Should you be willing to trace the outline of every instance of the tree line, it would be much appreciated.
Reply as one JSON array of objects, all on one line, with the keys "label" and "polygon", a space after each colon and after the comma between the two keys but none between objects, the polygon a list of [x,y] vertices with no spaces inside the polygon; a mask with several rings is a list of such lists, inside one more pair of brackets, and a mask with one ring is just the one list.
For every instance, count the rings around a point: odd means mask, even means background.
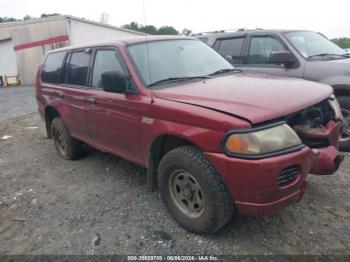
[{"label": "tree line", "polygon": [[[0,23],[10,22],[23,21],[34,19],[36,19],[36,17],[32,17],[32,16],[27,15],[25,16],[21,19],[19,19],[11,17],[0,17]],[[49,14],[44,13],[42,14],[41,14],[40,18],[44,18],[52,16],[56,16],[61,15],[57,13],[53,13]]]},{"label": "tree line", "polygon": [[[176,30],[173,26],[162,26],[158,28],[152,25],[141,25],[136,22],[131,22],[130,24],[126,24],[122,26],[123,28],[127,29],[141,32],[146,34],[157,35],[179,35],[180,33],[180,32]],[[181,31],[181,32],[181,34],[186,35],[190,35],[193,31],[186,28]]]},{"label": "tree line", "polygon": [[[180,35],[178,34],[187,35],[191,35],[192,31],[192,30],[185,28],[180,32],[177,30],[172,26],[162,26],[158,28],[152,25],[143,25],[139,24],[136,22],[131,22],[131,23],[123,25],[123,28],[140,32],[147,34],[156,35]],[[350,38],[344,37],[340,37],[342,38],[336,38],[332,39],[333,42],[342,48],[350,48]],[[0,23],[8,22],[23,21],[34,19],[37,18],[27,15],[20,19],[19,19],[11,17],[0,17]],[[52,16],[57,16],[61,14],[57,13],[54,13],[48,14],[45,13],[41,14],[40,18],[44,18]]]},{"label": "tree line", "polygon": [[332,39],[333,42],[342,48],[350,48],[350,38],[342,37],[343,38],[338,38]]},{"label": "tree line", "polygon": [[[192,31],[186,28],[184,29],[180,32],[177,30],[172,26],[162,26],[158,28],[152,25],[141,25],[135,22],[131,22],[131,23],[123,25],[122,27],[126,29],[132,30],[145,33],[145,34],[158,35],[179,35],[180,33],[184,35],[189,35],[193,32]],[[0,23],[10,22],[23,21],[34,19],[38,17],[34,17],[27,15],[20,19],[19,19],[11,17],[0,17]],[[52,16],[57,16],[61,14],[57,13],[53,13],[49,14],[43,13],[39,18],[44,18]]]}]

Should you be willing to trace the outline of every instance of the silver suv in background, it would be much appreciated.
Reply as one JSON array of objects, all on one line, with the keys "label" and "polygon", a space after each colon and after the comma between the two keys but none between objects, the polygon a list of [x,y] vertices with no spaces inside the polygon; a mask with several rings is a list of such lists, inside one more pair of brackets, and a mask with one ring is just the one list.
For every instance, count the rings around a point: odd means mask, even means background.
[{"label": "silver suv in background", "polygon": [[[223,31],[211,33],[204,33],[193,35],[209,45],[217,51],[235,66],[235,67],[244,71],[252,71],[284,76],[301,78],[327,84],[333,87],[338,100],[341,106],[345,122],[345,127],[341,137],[340,148],[345,151],[350,151],[350,54],[332,42],[323,35],[317,32],[296,30],[241,30],[233,32],[227,32]],[[322,118],[321,112],[319,117]]]}]

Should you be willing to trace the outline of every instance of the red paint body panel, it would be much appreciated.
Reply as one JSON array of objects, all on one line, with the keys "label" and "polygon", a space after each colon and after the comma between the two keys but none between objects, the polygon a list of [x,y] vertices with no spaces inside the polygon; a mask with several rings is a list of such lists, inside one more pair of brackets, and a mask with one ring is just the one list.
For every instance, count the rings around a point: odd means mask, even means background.
[{"label": "red paint body panel", "polygon": [[320,149],[317,151],[319,152],[314,162],[311,170],[310,173],[318,175],[330,175],[335,173],[335,172],[339,167],[339,165],[343,159],[343,156],[339,154],[339,152],[336,147],[332,146],[328,146],[328,147]]},{"label": "red paint body panel", "polygon": [[271,214],[282,208],[286,206],[297,202],[302,198],[304,194],[306,189],[307,181],[304,181],[300,189],[289,195],[285,197],[279,199],[273,202],[262,204],[250,203],[240,202],[236,202],[236,206],[237,206],[241,214],[243,214],[253,216],[258,216]]},{"label": "red paint body panel", "polygon": [[124,94],[109,93],[101,90],[91,90],[89,93],[89,97],[95,99],[96,103],[93,105],[88,105],[86,111],[87,124],[90,135],[90,144],[105,151],[121,156],[139,164],[144,165],[143,153],[141,149],[140,138],[141,134],[140,129],[143,115],[146,114],[150,106],[150,99],[144,96],[132,95],[125,96]]},{"label": "red paint body panel", "polygon": [[[51,106],[57,110],[67,125],[73,136],[101,150],[106,151],[147,167],[152,143],[161,135],[172,135],[183,138],[199,147],[218,171],[242,213],[252,215],[269,213],[288,204],[298,201],[305,191],[305,179],[316,157],[316,153],[307,147],[299,151],[283,155],[257,160],[247,160],[230,157],[224,154],[221,145],[225,135],[229,130],[249,128],[254,124],[276,119],[317,103],[327,98],[332,92],[331,87],[301,80],[255,75],[240,74],[218,77],[203,81],[189,82],[161,90],[152,91],[143,86],[124,48],[130,43],[147,40],[152,41],[160,39],[173,39],[173,37],[164,37],[156,36],[122,41],[114,43],[105,43],[97,46],[114,46],[119,49],[131,76],[139,92],[138,94],[126,94],[109,93],[91,88],[78,88],[42,83],[38,77],[36,95],[40,114],[44,117],[46,107]],[[300,172],[295,180],[283,187],[277,186],[277,177],[284,168],[295,165],[300,166]],[[94,99],[96,103],[89,103],[89,99]]]},{"label": "red paint body panel", "polygon": [[87,105],[86,100],[88,95],[86,91],[81,89],[73,88],[66,86],[62,86],[58,87],[54,85],[43,83],[41,86],[42,97],[47,105],[50,105],[58,110],[62,118],[69,128],[72,136],[84,141],[89,140],[89,134],[87,126],[85,110]]},{"label": "red paint body panel", "polygon": [[241,74],[236,74],[190,83],[181,84],[175,88],[169,88],[154,92],[156,96],[161,98],[210,108],[245,118],[254,124],[260,123],[281,117],[296,112],[321,101],[328,97],[332,94],[332,88],[329,86],[303,80],[262,75],[247,74],[243,73]]},{"label": "red paint body panel", "polygon": [[[232,158],[220,153],[205,153],[206,157],[213,163],[218,171],[222,176],[238,206],[241,204],[245,206],[251,205],[252,207],[261,205],[264,206],[277,202],[282,199],[290,197],[304,188],[304,182],[313,162],[315,156],[308,147],[300,151],[286,155],[278,156],[260,160],[247,160]],[[286,186],[281,187],[277,185],[277,178],[281,171],[286,168],[294,165],[299,166],[300,171],[296,179]]]}]

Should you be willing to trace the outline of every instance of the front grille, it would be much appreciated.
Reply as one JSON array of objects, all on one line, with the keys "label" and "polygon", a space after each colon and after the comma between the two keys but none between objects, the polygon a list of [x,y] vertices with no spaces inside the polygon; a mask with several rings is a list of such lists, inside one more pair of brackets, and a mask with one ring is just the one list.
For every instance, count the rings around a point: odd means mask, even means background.
[{"label": "front grille", "polygon": [[281,186],[285,185],[290,182],[295,180],[299,174],[300,168],[299,166],[291,166],[282,170],[280,174],[278,175],[277,182],[278,185]]}]

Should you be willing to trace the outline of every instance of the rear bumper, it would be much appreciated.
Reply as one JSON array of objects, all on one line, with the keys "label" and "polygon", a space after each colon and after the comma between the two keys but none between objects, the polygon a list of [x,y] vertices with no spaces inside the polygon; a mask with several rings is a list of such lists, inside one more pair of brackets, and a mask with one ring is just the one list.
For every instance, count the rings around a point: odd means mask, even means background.
[{"label": "rear bumper", "polygon": [[[230,191],[237,207],[242,214],[247,215],[263,215],[272,213],[283,207],[296,202],[300,200],[305,192],[306,184],[306,177],[309,172],[315,157],[314,153],[310,148],[306,147],[300,151],[284,155],[258,160],[248,160],[233,158],[227,156],[223,154],[215,153],[205,153],[206,156],[216,168]],[[289,183],[282,186],[278,186],[277,179],[281,171],[291,166],[299,166],[299,172],[296,178]]]}]

